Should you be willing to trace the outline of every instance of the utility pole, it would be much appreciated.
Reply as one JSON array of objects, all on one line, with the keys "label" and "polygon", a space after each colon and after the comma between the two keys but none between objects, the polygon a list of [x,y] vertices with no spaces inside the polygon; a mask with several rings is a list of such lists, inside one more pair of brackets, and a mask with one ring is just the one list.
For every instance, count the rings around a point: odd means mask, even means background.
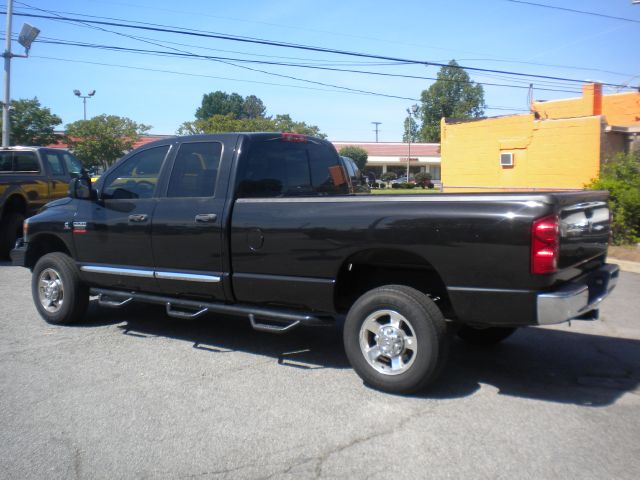
[{"label": "utility pole", "polygon": [[378,143],[378,131],[379,133],[378,126],[383,122],[370,122],[375,125],[375,131],[374,129],[376,136],[376,143]]},{"label": "utility pole", "polygon": [[35,40],[40,32],[40,30],[28,24],[24,24],[19,35],[18,41],[25,49],[25,55],[16,55],[11,52],[12,20],[13,0],[7,0],[6,21],[6,38],[5,49],[2,55],[4,59],[4,96],[2,116],[2,147],[8,147],[10,144],[10,106],[11,99],[10,94],[10,77],[11,59],[15,57],[27,58],[31,45]]},{"label": "utility pole", "polygon": [[2,147],[8,147],[10,140],[10,119],[9,115],[10,109],[10,80],[11,54],[12,17],[13,4],[13,0],[7,0],[6,27],[6,37],[5,50],[3,54],[4,60],[4,96],[2,118],[3,123],[2,134]]}]

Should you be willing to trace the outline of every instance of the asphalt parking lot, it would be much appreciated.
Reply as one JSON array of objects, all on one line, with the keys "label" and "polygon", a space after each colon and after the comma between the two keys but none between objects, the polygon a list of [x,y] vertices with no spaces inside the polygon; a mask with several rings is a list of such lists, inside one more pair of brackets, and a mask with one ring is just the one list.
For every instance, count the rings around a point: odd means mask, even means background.
[{"label": "asphalt parking lot", "polygon": [[31,302],[29,271],[0,263],[0,477],[4,479],[235,478],[425,478],[640,479],[640,275],[624,273],[616,290],[602,308],[600,321],[522,330],[494,350],[476,350],[455,340],[448,366],[435,388],[418,396],[406,397],[384,394],[367,388],[350,368],[344,354],[338,329],[306,329],[280,337],[252,331],[246,319],[211,317],[188,322],[166,318],[161,308],[137,305],[114,311],[92,305],[86,323],[71,327],[54,327],[41,320]]}]

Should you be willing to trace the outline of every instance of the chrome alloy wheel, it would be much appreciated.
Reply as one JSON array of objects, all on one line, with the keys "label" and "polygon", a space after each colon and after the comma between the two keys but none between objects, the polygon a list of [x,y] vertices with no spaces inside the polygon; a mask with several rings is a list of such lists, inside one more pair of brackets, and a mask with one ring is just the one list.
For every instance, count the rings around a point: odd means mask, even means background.
[{"label": "chrome alloy wheel", "polygon": [[43,308],[50,313],[57,313],[62,307],[64,299],[64,288],[62,280],[59,273],[55,270],[51,268],[47,268],[41,272],[38,281],[38,286],[39,300]]},{"label": "chrome alloy wheel", "polygon": [[382,374],[391,375],[396,375],[406,372],[412,365],[416,357],[418,346],[414,328],[404,316],[394,310],[377,310],[367,317],[360,328],[359,341],[361,352],[371,367]]}]

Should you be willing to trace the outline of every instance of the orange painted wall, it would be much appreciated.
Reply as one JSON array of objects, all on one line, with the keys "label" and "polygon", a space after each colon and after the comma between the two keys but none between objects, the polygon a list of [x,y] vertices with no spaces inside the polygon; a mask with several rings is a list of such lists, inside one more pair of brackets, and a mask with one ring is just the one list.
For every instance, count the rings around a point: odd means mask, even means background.
[{"label": "orange painted wall", "polygon": [[621,126],[640,125],[640,92],[625,93],[608,95],[604,95],[602,99],[602,112],[606,119],[607,124]]},{"label": "orange painted wall", "polygon": [[[496,190],[539,188],[581,188],[599,173],[602,120],[600,116],[551,120],[535,120],[534,115],[515,115],[454,124],[441,123],[441,136],[442,180],[445,191],[484,191],[488,188]],[[501,167],[500,162],[500,152],[512,152],[514,156],[514,167]],[[453,187],[481,187],[485,188],[457,188]]]},{"label": "orange painted wall", "polygon": [[539,101],[532,102],[532,110],[538,113],[541,119],[550,119],[571,118],[604,114],[607,124],[621,126],[640,125],[640,92],[630,92],[615,94],[603,95],[601,85],[595,84],[585,84],[583,88],[583,95],[578,98],[573,98],[543,102]]}]

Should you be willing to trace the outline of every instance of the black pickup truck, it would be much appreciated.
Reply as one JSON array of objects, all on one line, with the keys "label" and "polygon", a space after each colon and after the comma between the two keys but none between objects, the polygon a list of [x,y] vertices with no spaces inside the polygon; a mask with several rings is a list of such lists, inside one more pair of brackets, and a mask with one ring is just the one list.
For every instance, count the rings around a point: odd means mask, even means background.
[{"label": "black pickup truck", "polygon": [[0,147],[0,258],[7,257],[16,240],[21,234],[23,220],[34,214],[49,201],[68,196],[68,185],[72,177],[80,174],[82,166],[79,160],[66,150],[42,147],[20,147]]},{"label": "black pickup truck", "polygon": [[69,198],[54,201],[24,224],[24,236],[12,253],[13,262],[33,270],[32,291],[37,310],[50,323],[61,324],[79,321],[85,313],[90,294],[106,307],[120,307],[133,300],[164,305],[169,316],[186,319],[198,317],[208,312],[244,316],[258,330],[280,333],[300,325],[323,326],[344,319],[344,347],[353,368],[368,384],[389,392],[411,392],[433,383],[445,361],[452,331],[468,342],[487,344],[501,341],[519,327],[559,323],[576,318],[595,319],[599,304],[617,284],[618,267],[605,263],[610,223],[606,192],[503,194],[438,194],[407,196],[355,195],[334,147],[324,140],[299,135],[262,133],[208,135],[165,139],[131,152],[101,176],[94,188],[87,177],[73,181]]}]

